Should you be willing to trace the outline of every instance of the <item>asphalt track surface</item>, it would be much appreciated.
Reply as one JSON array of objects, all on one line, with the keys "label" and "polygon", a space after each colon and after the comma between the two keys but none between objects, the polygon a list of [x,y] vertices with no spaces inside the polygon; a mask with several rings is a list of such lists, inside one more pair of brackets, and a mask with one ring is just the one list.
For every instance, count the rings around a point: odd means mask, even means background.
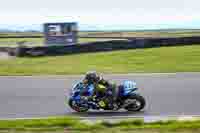
[{"label": "asphalt track surface", "polygon": [[77,113],[72,111],[69,107],[64,104],[65,97],[64,96],[64,92],[68,93],[72,86],[74,84],[80,80],[84,76],[51,76],[47,77],[43,76],[29,77],[0,77],[0,119],[15,118],[20,118],[41,117],[63,115],[70,116],[74,115],[83,118],[96,118],[107,118],[105,117],[113,118],[120,117],[125,118],[134,117],[157,116],[195,115],[200,115],[200,73],[179,73],[175,74],[138,74],[116,75],[105,75],[105,79],[110,79],[119,83],[125,80],[133,80],[137,82],[138,89],[140,88],[139,92],[144,96],[147,102],[147,105],[143,111],[139,112],[127,112],[124,110],[114,112],[110,111],[91,111],[87,113]]},{"label": "asphalt track surface", "polygon": [[9,53],[4,52],[0,52],[0,60],[5,59],[7,59],[12,58],[7,54]]}]

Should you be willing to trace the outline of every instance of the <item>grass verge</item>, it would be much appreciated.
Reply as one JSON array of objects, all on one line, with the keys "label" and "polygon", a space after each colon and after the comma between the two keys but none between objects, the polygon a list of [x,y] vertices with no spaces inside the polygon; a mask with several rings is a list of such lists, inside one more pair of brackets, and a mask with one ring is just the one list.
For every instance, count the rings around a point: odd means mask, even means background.
[{"label": "grass verge", "polygon": [[[19,44],[17,43],[24,42],[24,46],[28,47],[32,47],[43,46],[45,45],[44,40],[44,38],[0,38],[0,47],[17,47],[18,45]],[[78,43],[86,43],[97,42],[108,41],[112,39],[108,39],[104,38],[106,39],[99,38],[101,39],[95,38],[79,38],[78,41]],[[116,40],[122,40],[120,39],[113,39]]]},{"label": "grass verge", "polygon": [[85,54],[80,54],[60,56],[44,57],[31,58],[31,57],[20,58],[16,58],[8,60],[0,60],[0,75],[54,75],[77,74],[82,74],[90,70],[94,70],[98,71],[102,73],[153,73],[166,72],[164,73],[173,72],[200,72],[200,46],[196,45],[190,46],[168,47],[154,48],[146,49],[126,50],[110,52],[89,53]]},{"label": "grass verge", "polygon": [[55,118],[41,119],[36,119],[30,120],[32,119],[24,120],[0,120],[0,131],[30,131],[57,131],[65,129],[65,130],[72,131],[88,131],[93,132],[91,131],[101,132],[102,130],[107,131],[112,130],[131,131],[135,131],[139,130],[144,131],[149,130],[155,131],[153,130],[162,131],[182,131],[186,130],[195,131],[199,130],[200,132],[200,120],[190,121],[177,121],[173,120],[167,121],[161,121],[150,123],[144,123],[143,120],[129,120],[117,122],[91,122],[93,123],[86,122],[81,121],[75,118],[63,117],[59,117]]}]

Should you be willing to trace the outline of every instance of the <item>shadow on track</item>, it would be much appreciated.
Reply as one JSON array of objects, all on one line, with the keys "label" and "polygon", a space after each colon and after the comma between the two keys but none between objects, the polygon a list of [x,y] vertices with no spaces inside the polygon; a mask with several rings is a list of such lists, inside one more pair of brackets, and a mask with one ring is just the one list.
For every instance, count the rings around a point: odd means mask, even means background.
[{"label": "shadow on track", "polygon": [[146,112],[144,111],[136,112],[120,111],[91,111],[82,113],[78,112],[73,112],[67,115],[79,116],[80,117],[100,117],[98,118],[103,117],[119,117],[117,118],[122,117],[130,117],[128,116],[133,117],[138,117],[146,115]]}]

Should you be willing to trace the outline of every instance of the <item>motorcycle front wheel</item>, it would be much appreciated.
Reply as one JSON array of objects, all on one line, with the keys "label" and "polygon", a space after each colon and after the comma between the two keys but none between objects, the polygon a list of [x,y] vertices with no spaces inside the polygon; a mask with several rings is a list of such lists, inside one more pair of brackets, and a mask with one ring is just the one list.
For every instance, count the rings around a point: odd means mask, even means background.
[{"label": "motorcycle front wheel", "polygon": [[81,107],[77,105],[75,101],[71,99],[70,98],[68,103],[71,108],[77,112],[86,112],[90,109],[86,107]]},{"label": "motorcycle front wheel", "polygon": [[144,97],[138,94],[134,94],[136,95],[132,95],[127,98],[124,103],[127,105],[123,108],[129,111],[134,111],[135,112],[140,111],[145,107],[146,103]]}]

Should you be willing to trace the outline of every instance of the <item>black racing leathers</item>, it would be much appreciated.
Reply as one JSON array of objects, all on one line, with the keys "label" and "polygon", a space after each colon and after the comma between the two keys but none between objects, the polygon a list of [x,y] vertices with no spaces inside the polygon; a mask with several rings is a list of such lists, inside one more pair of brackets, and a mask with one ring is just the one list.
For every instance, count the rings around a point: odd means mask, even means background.
[{"label": "black racing leathers", "polygon": [[[94,83],[93,83],[95,87],[94,93],[93,96],[94,96],[98,99],[101,99],[107,103],[109,108],[114,108],[112,107],[114,102],[116,98],[116,93],[115,95],[116,91],[115,92],[116,88],[115,84],[111,83],[107,80],[106,80],[101,77],[100,77],[98,81]],[[83,82],[85,84],[90,84],[91,82],[84,79]]]},{"label": "black racing leathers", "polygon": [[[115,92],[116,88],[115,84],[110,83],[109,81],[105,80],[102,78],[95,84],[95,95],[99,96],[105,100],[108,105],[109,108],[113,108],[113,104],[116,98],[116,93],[115,95],[116,91]],[[100,87],[103,86],[105,87]]]}]

